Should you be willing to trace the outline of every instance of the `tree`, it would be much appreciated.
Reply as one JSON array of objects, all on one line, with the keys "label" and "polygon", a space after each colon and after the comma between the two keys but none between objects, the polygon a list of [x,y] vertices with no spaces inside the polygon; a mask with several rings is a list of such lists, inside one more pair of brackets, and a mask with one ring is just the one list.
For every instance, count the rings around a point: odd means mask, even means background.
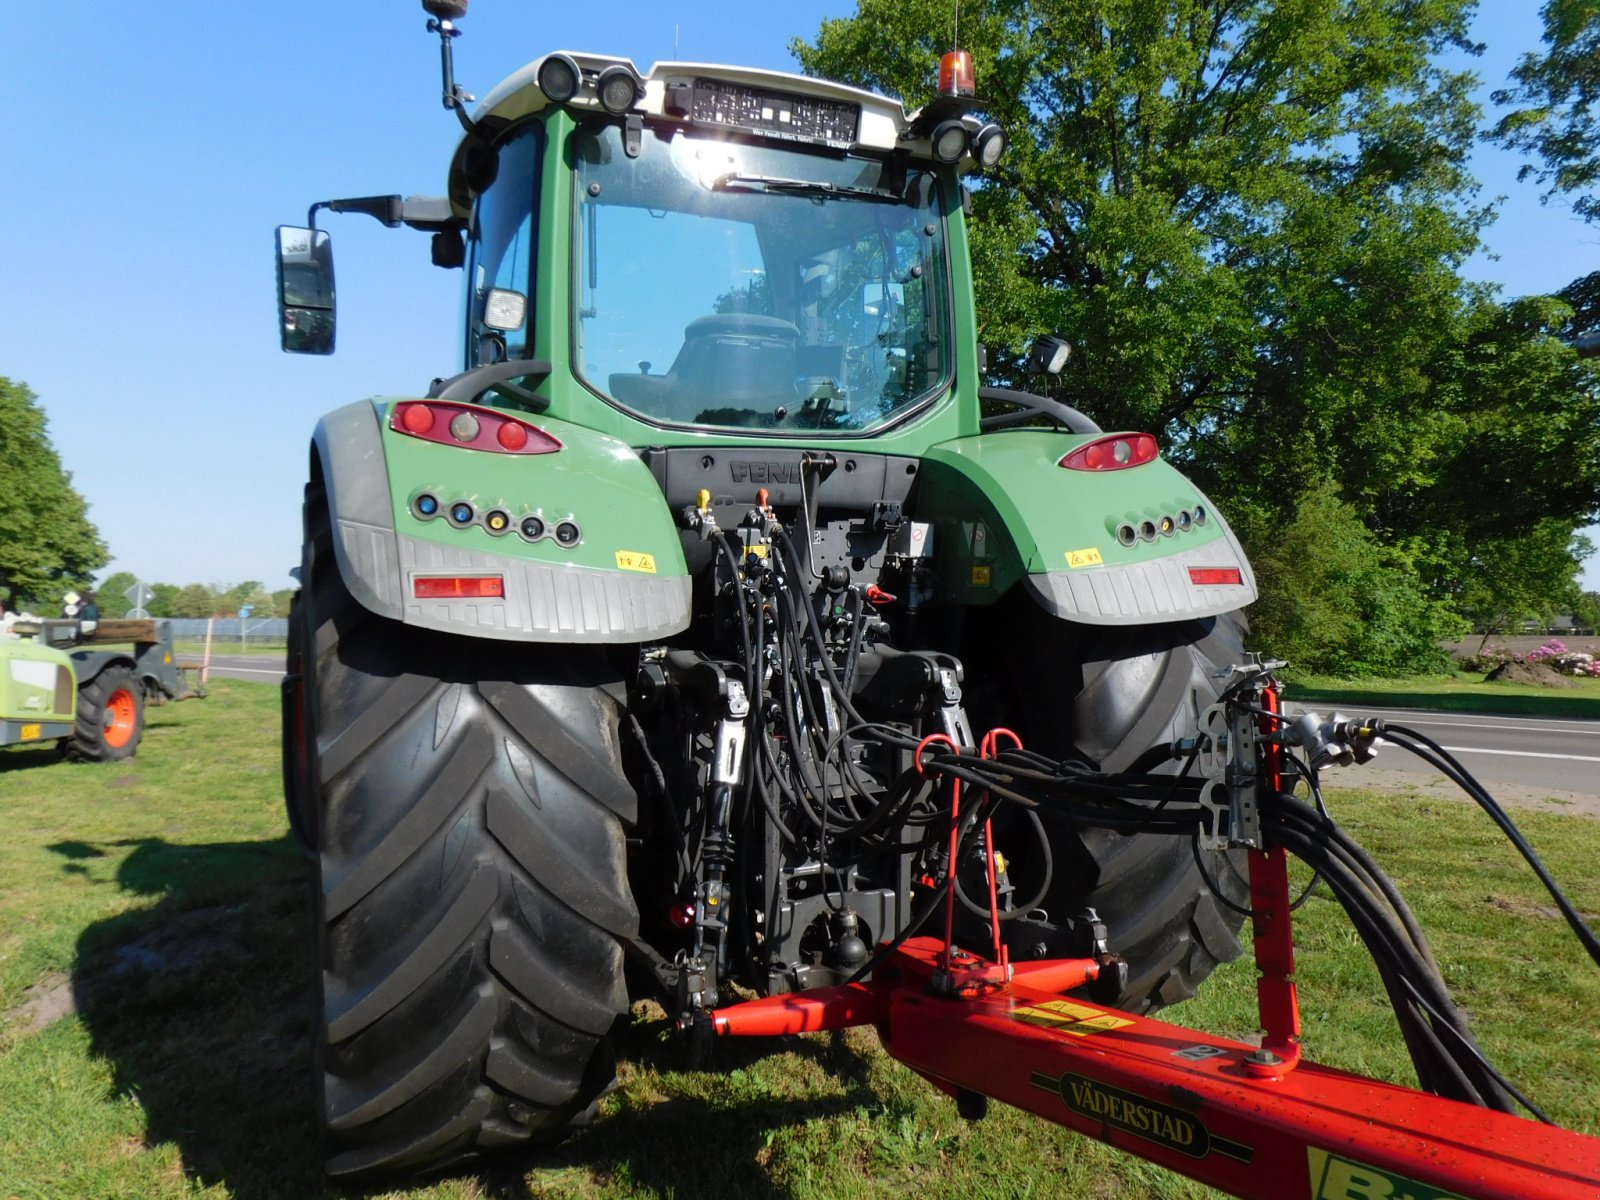
[{"label": "tree", "polygon": [[133,572],[119,571],[107,577],[96,590],[102,615],[108,617],[116,617],[133,608],[125,594],[139,582]]},{"label": "tree", "polygon": [[1572,308],[1572,314],[1565,331],[1568,337],[1600,328],[1600,270],[1574,280],[1557,294],[1561,300]]},{"label": "tree", "polygon": [[1574,196],[1573,210],[1590,222],[1600,219],[1600,8],[1591,0],[1548,0],[1541,10],[1546,48],[1543,54],[1527,53],[1512,71],[1512,86],[1493,93],[1496,104],[1520,106],[1503,117],[1490,135],[1508,147],[1538,157],[1542,162],[1523,166],[1518,178],[1533,176],[1546,187],[1545,200],[1559,193]]},{"label": "tree", "polygon": [[1574,607],[1573,614],[1578,628],[1593,633],[1600,629],[1600,592],[1587,591],[1581,593]]},{"label": "tree", "polygon": [[212,588],[200,583],[192,583],[179,590],[171,603],[171,613],[172,617],[193,618],[208,617],[216,614],[218,610],[218,598]]},{"label": "tree", "polygon": [[[1504,304],[1459,274],[1491,212],[1478,203],[1466,163],[1480,124],[1471,75],[1440,66],[1438,51],[1467,44],[1471,0],[1345,0],[1340,4],[1194,0],[990,0],[961,6],[961,40],[974,56],[980,94],[1013,143],[997,169],[974,186],[971,232],[981,339],[990,345],[993,382],[1015,383],[1022,343],[1039,332],[1063,331],[1078,349],[1052,391],[1110,428],[1147,428],[1164,435],[1167,457],[1191,474],[1270,553],[1270,535],[1297,520],[1302,498],[1315,493],[1345,505],[1371,536],[1380,574],[1361,574],[1365,586],[1408,572],[1412,591],[1389,615],[1408,614],[1407,646],[1450,623],[1453,578],[1470,563],[1474,539],[1519,537],[1547,518],[1574,528],[1600,507],[1600,401],[1593,374],[1560,339],[1568,310],[1548,299]],[[857,16],[824,22],[814,43],[792,46],[805,70],[901,94],[912,108],[931,95],[933,65],[948,44],[950,9],[938,0],[860,0]]]},{"label": "tree", "polygon": [[276,613],[272,596],[258,583],[243,597],[240,603],[234,606],[234,611],[241,613],[246,606],[251,610],[250,616],[257,620],[275,617]]},{"label": "tree", "polygon": [[32,392],[23,385],[0,376],[0,511],[0,596],[11,606],[53,610],[66,590],[89,590],[93,573],[108,561],[109,554],[94,525],[88,519],[86,502],[75,489],[48,437],[46,419]]},{"label": "tree", "polygon": [[1577,612],[1581,605],[1582,593],[1577,580],[1582,561],[1594,551],[1587,538],[1574,539],[1570,528],[1561,521],[1544,521],[1523,537],[1485,540],[1474,546],[1470,568],[1459,577],[1458,607],[1483,634],[1480,650],[1491,636],[1505,632],[1530,619],[1546,627],[1552,617],[1561,612]]},{"label": "tree", "polygon": [[152,617],[171,617],[178,615],[172,610],[180,591],[179,587],[168,583],[156,583],[151,585],[154,596],[147,608]]},{"label": "tree", "polygon": [[293,598],[297,593],[299,589],[289,588],[271,592],[272,608],[272,615],[281,618],[288,618],[290,607]]},{"label": "tree", "polygon": [[251,603],[251,595],[263,589],[260,581],[248,580],[242,583],[230,587],[222,584],[214,584],[212,589],[216,596],[217,611],[236,616],[241,607]]},{"label": "tree", "polygon": [[1443,670],[1448,662],[1439,642],[1461,635],[1465,628],[1426,594],[1419,576],[1401,552],[1380,544],[1352,506],[1342,500],[1330,482],[1320,480],[1298,496],[1294,516],[1286,523],[1263,528],[1247,515],[1240,530],[1249,547],[1262,595],[1250,614],[1256,641],[1267,654],[1286,659],[1299,670],[1345,676],[1412,674]]}]

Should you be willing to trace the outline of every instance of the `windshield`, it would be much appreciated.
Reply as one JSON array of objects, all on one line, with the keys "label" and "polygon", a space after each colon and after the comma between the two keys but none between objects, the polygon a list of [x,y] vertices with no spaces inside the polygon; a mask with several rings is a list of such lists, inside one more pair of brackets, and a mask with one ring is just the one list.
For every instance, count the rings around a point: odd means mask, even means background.
[{"label": "windshield", "polygon": [[638,157],[627,157],[618,125],[589,126],[578,133],[574,364],[581,379],[614,402],[651,422],[744,429],[804,428],[851,433],[882,427],[930,397],[948,380],[952,361],[944,228],[934,176],[914,169],[889,170],[882,161],[830,156],[799,150],[646,131]]}]

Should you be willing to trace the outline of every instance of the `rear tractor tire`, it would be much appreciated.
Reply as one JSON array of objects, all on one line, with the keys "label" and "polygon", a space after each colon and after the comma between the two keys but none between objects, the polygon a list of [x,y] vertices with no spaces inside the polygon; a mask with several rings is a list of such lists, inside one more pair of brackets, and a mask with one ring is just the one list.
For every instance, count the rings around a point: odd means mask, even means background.
[{"label": "rear tractor tire", "polygon": [[144,729],[144,694],[142,685],[131,669],[125,666],[109,666],[81,686],[78,692],[73,733],[65,740],[63,751],[68,758],[88,762],[103,762],[127,759],[135,754]]},{"label": "rear tractor tire", "polygon": [[625,830],[635,817],[636,796],[623,775],[616,732],[623,694],[617,675],[587,648],[491,644],[409,628],[361,609],[340,581],[316,484],[308,492],[307,587],[290,640],[299,650],[305,755],[286,754],[291,786],[316,792],[300,823],[315,854],[320,1003],[317,1055],[330,1176],[380,1178],[551,1141],[587,1114],[613,1079],[612,1035],[629,1009],[623,974],[623,942],[637,934],[638,916],[626,881]]},{"label": "rear tractor tire", "polygon": [[[1083,759],[1108,772],[1128,771],[1146,750],[1196,733],[1200,713],[1214,702],[1227,682],[1216,671],[1244,660],[1245,619],[1238,611],[1200,620],[1120,628],[1088,627],[1051,618],[1028,601],[1026,614],[1012,609],[1004,624],[1021,730],[1029,747],[1058,757]],[[1164,833],[1122,834],[1100,829],[1075,829],[1049,821],[1055,881],[1042,906],[1058,921],[1093,907],[1107,927],[1109,948],[1129,962],[1129,979],[1114,1005],[1139,1014],[1192,997],[1216,966],[1239,956],[1242,914],[1228,904],[1248,904],[1243,858],[1219,852],[1202,853],[1206,875],[1197,868],[1189,837]],[[1170,761],[1152,769],[1175,774],[1183,764]]]}]

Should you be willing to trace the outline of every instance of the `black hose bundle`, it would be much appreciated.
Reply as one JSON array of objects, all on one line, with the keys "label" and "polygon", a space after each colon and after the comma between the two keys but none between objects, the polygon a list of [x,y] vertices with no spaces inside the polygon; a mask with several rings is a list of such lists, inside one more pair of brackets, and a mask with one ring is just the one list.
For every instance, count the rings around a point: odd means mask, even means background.
[{"label": "black hose bundle", "polygon": [[1319,873],[1344,909],[1377,966],[1424,1091],[1500,1111],[1513,1111],[1512,1095],[1537,1112],[1487,1061],[1451,998],[1427,939],[1397,889],[1368,854],[1328,817],[1290,795],[1281,794],[1261,809],[1264,838],[1306,862]]},{"label": "black hose bundle", "polygon": [[[840,602],[847,631],[831,645],[811,591],[811,575],[794,540],[782,529],[775,531],[765,586],[742,582],[738,553],[726,534],[717,537],[732,577],[752,715],[753,769],[746,773],[745,804],[759,803],[784,843],[816,849],[826,898],[830,872],[842,882],[850,865],[873,855],[917,855],[944,845],[950,834],[948,789],[960,782],[973,798],[963,803],[957,853],[896,935],[851,976],[865,978],[946,904],[951,889],[966,909],[985,917],[988,909],[961,892],[958,865],[978,845],[978,830],[1001,804],[1017,804],[1044,852],[1043,897],[1053,872],[1046,822],[1132,834],[1155,832],[1189,837],[1202,872],[1199,837],[1206,811],[1199,802],[1206,781],[1190,776],[1198,748],[1190,751],[1176,776],[1145,773],[1180,754],[1174,747],[1154,746],[1124,774],[1102,773],[1090,765],[1015,748],[987,758],[935,744],[922,746],[906,729],[865,719],[853,705],[854,677],[862,648],[865,608],[854,591]],[[1316,789],[1314,771],[1297,766],[1319,801],[1316,809],[1286,792],[1260,805],[1263,838],[1306,862],[1335,895],[1374,959],[1423,1088],[1439,1096],[1511,1112],[1514,1098],[1542,1120],[1545,1115],[1489,1064],[1452,1000],[1426,938],[1394,885],[1365,851],[1329,817]],[[1412,729],[1364,723],[1444,772],[1488,812],[1543,881],[1589,954],[1600,964],[1600,944],[1499,805],[1443,748]],[[884,788],[865,776],[856,753],[864,744],[917,757],[917,765]],[[1253,674],[1223,690],[1221,700],[1260,683]],[[762,699],[768,679],[774,684],[771,713]]]}]

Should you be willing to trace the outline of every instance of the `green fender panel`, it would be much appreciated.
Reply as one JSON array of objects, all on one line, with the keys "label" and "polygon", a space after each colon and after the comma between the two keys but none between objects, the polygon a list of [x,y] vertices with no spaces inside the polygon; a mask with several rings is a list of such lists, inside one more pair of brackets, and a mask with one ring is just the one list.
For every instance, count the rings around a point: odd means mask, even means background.
[{"label": "green fender panel", "polygon": [[[323,418],[313,437],[327,487],[335,553],[342,578],[358,603],[378,614],[410,625],[472,636],[518,641],[633,642],[670,636],[689,624],[691,587],[674,522],[658,485],[637,455],[616,439],[550,417],[534,421],[563,444],[559,451],[542,455],[507,455],[444,445],[396,433],[385,426],[393,399],[354,403]],[[500,576],[505,590],[502,597],[418,599],[415,581],[431,576]],[[551,528],[569,518],[582,530],[577,542],[563,547],[552,536],[528,543],[515,530],[524,515],[538,515]],[[479,520],[459,528],[442,514],[463,501],[479,515],[500,509],[513,519],[508,531],[495,535]],[[425,521],[412,508],[413,498],[425,490],[441,502],[441,515]]]},{"label": "green fender panel", "polygon": [[[934,523],[936,567],[942,588],[956,603],[989,604],[1020,581],[1046,610],[1059,617],[1091,624],[1132,625],[1199,617],[1239,609],[1256,598],[1254,574],[1227,523],[1200,491],[1163,460],[1121,470],[1091,472],[1061,468],[1060,459],[1092,437],[1020,428],[953,440],[928,450],[918,504],[919,516]],[[1122,525],[1162,527],[1171,518],[1171,532],[1125,546],[1117,536]]]},{"label": "green fender panel", "polygon": [[[64,652],[36,640],[10,637],[0,632],[0,717],[17,723],[62,722],[71,723],[75,717],[77,680],[71,658]],[[13,731],[8,740],[0,740],[1,745],[20,739],[20,734]]]}]

